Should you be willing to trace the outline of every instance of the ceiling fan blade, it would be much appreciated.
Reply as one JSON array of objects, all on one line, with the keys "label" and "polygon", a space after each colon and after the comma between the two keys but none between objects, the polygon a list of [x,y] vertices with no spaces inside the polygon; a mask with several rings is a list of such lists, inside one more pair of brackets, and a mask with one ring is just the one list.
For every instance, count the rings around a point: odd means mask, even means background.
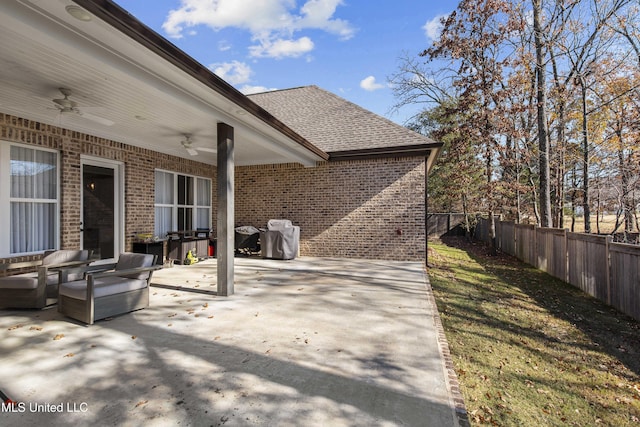
[{"label": "ceiling fan blade", "polygon": [[200,151],[213,153],[217,153],[217,149],[213,148],[205,147],[198,147],[197,150]]},{"label": "ceiling fan blade", "polygon": [[102,117],[96,116],[92,114],[80,111],[78,111],[78,114],[84,118],[91,120],[106,126],[111,126],[115,123],[112,121]]}]

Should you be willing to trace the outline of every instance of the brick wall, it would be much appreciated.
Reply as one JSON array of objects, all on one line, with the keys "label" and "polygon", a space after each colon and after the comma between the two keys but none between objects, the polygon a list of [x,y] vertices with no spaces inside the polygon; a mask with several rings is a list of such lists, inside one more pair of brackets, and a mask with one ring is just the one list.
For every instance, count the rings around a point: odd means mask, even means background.
[{"label": "brick wall", "polygon": [[[130,250],[133,236],[137,233],[154,233],[153,215],[154,211],[154,172],[156,168],[192,175],[215,178],[215,167],[190,160],[166,155],[149,150],[93,136],[0,113],[0,140],[39,146],[58,150],[60,154],[60,177],[62,185],[60,227],[61,249],[80,247],[81,195],[81,155],[85,155],[122,162],[125,170],[125,250]],[[38,257],[21,257],[6,260],[13,263]],[[215,206],[215,184],[213,184],[213,202]]]},{"label": "brick wall", "polygon": [[[330,162],[309,169],[296,164],[237,167],[235,181],[235,224],[262,227],[272,218],[287,218],[301,227],[301,255],[406,260],[424,260],[425,240],[424,179],[425,163],[423,158],[407,158]],[[154,233],[154,172],[156,168],[186,174],[212,178],[212,225],[216,227],[216,167],[186,159],[169,156],[148,150],[0,113],[0,139],[56,149],[60,154],[62,188],[61,201],[61,248],[77,248],[80,244],[80,228],[81,154],[123,162],[125,169],[125,249],[130,250],[134,233]],[[7,260],[13,262],[27,259]]]},{"label": "brick wall", "polygon": [[423,260],[425,248],[425,163],[423,158],[410,158],[345,161],[325,163],[313,168],[306,168],[295,164],[236,167],[235,190],[236,224],[264,227],[270,218],[286,218],[301,227],[301,255],[403,260]]}]

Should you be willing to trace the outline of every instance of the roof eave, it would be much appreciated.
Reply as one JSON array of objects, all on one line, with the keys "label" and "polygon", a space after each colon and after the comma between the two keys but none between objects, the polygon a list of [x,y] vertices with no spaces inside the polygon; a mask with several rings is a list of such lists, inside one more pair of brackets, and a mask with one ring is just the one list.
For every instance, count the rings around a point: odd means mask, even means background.
[{"label": "roof eave", "polygon": [[329,152],[329,161],[365,160],[370,159],[408,157],[427,157],[428,170],[430,170],[443,144],[444,143],[434,142],[432,143],[401,146],[351,150]]},{"label": "roof eave", "polygon": [[276,118],[264,109],[166,39],[144,24],[128,12],[110,0],[71,0],[138,43],[161,57],[169,63],[177,67],[193,78],[199,81],[245,110],[317,156],[324,160],[330,159],[328,154],[308,141]]}]

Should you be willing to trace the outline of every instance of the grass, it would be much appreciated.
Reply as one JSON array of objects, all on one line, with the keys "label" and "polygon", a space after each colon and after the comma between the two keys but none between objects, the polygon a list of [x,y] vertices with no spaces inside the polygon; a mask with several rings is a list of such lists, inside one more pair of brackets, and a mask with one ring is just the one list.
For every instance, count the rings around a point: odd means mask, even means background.
[{"label": "grass", "polygon": [[[616,222],[616,215],[605,215],[603,216],[599,216],[600,230],[601,233],[610,233],[614,230]],[[581,216],[576,218],[575,227],[574,232],[584,232],[584,217]],[[592,233],[596,233],[598,229],[598,219],[596,215],[592,214],[591,216],[590,225]],[[570,229],[571,225],[571,217],[565,215],[564,220],[563,228]],[[622,233],[624,230],[624,225],[621,225],[617,231]]]},{"label": "grass", "polygon": [[489,251],[483,245],[467,243],[463,238],[430,243],[429,274],[469,416],[472,425],[537,426],[640,426],[640,323],[565,283],[505,255],[489,256]]}]

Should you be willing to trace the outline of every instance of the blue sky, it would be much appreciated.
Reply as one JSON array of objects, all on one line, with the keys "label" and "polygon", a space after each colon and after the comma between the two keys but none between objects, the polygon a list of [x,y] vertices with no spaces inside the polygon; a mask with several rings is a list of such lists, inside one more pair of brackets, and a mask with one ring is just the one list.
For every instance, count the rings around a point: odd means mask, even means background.
[{"label": "blue sky", "polygon": [[121,6],[238,89],[245,93],[312,85],[316,85],[402,125],[417,110],[407,106],[394,114],[390,111],[395,101],[387,79],[398,69],[400,57],[405,53],[415,55],[430,45],[438,18],[453,11],[458,4],[457,0],[426,1],[402,0],[243,0],[114,0]]}]

